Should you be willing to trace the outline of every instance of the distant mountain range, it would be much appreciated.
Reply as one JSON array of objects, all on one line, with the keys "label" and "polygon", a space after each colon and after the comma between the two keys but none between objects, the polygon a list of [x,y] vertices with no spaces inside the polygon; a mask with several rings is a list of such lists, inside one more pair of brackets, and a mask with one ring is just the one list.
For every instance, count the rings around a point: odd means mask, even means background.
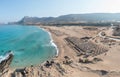
[{"label": "distant mountain range", "polygon": [[6,24],[5,23],[1,23],[0,21],[0,25]]},{"label": "distant mountain range", "polygon": [[120,20],[120,13],[90,13],[88,14],[74,14],[64,15],[57,17],[44,17],[40,18],[36,17],[30,17],[26,16],[19,21],[14,23],[21,24],[73,24],[88,23],[102,23],[115,22],[119,22]]}]

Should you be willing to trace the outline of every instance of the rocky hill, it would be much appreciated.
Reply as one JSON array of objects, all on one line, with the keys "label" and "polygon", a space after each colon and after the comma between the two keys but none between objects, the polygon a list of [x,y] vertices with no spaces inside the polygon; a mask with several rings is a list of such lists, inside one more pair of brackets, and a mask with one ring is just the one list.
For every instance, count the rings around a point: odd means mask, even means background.
[{"label": "rocky hill", "polygon": [[64,15],[57,17],[44,17],[40,18],[36,17],[30,17],[26,16],[19,21],[15,23],[19,24],[71,24],[86,23],[90,23],[91,24],[98,23],[96,24],[101,23],[105,23],[105,24],[109,22],[119,22],[120,20],[120,13],[91,13],[87,14],[74,14]]}]

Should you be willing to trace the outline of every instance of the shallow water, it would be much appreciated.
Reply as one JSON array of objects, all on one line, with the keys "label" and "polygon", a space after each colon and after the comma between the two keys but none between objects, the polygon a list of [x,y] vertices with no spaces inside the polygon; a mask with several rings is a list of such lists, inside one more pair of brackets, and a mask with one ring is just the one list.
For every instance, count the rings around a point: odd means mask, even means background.
[{"label": "shallow water", "polygon": [[32,65],[37,65],[45,61],[46,60],[47,60],[54,57],[56,55],[56,51],[57,51],[55,47],[55,46],[52,45],[51,40],[49,33],[35,26],[12,25],[0,25],[0,56],[4,56],[5,52],[9,50],[12,50],[14,54],[14,58],[12,62],[11,67],[24,67]]}]

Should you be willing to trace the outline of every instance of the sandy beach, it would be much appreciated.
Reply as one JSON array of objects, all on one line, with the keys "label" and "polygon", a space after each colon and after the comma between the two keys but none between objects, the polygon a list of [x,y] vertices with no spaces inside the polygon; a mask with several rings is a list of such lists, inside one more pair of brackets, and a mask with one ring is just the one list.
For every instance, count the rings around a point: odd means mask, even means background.
[{"label": "sandy beach", "polygon": [[[97,27],[91,26],[93,27],[83,26],[64,26],[60,27],[52,26],[41,26],[39,27],[43,28],[51,33],[53,39],[55,44],[56,44],[59,50],[59,54],[52,60],[39,65],[40,66],[35,66],[27,67],[22,69],[12,70],[11,69],[2,75],[0,76],[3,77],[120,77],[120,60],[119,62],[120,56],[119,57],[120,51],[120,42],[115,41],[111,42],[107,40],[107,42],[102,42],[106,40],[98,36],[98,33],[107,28],[105,27]],[[80,56],[78,51],[67,41],[64,39],[69,37],[73,37],[79,39],[85,37],[90,37],[89,41],[90,41],[96,45],[97,46],[108,48],[107,49],[108,51],[99,55],[93,57],[91,56],[90,55],[89,60],[94,61],[91,59],[96,58],[101,60],[91,63],[84,63],[80,62],[81,56]],[[105,48],[101,48],[103,49]]]}]

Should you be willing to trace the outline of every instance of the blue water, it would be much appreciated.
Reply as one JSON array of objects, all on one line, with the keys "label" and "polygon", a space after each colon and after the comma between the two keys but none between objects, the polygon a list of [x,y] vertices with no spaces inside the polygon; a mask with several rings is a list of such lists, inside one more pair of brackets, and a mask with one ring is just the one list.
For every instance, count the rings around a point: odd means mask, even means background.
[{"label": "blue water", "polygon": [[14,54],[14,58],[11,64],[11,67],[24,67],[32,65],[37,65],[45,61],[46,60],[53,58],[56,54],[56,50],[55,46],[52,45],[51,40],[49,33],[35,26],[16,25],[0,25],[0,55],[4,55],[6,51],[11,50],[12,50]]}]

